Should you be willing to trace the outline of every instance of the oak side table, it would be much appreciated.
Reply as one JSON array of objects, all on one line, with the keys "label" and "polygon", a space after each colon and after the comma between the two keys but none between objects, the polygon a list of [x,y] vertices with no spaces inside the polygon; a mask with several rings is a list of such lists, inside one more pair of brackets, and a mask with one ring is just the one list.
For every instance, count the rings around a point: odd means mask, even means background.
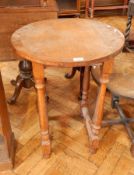
[{"label": "oak side table", "polygon": [[[104,24],[100,22],[87,19],[80,19],[77,18],[73,19],[62,19],[48,20],[36,22],[25,26],[17,30],[12,36],[11,41],[14,48],[17,54],[22,57],[32,62],[33,69],[33,73],[37,90],[38,103],[39,113],[39,119],[41,131],[41,143],[43,152],[43,156],[49,157],[51,152],[51,144],[49,135],[49,131],[47,109],[47,105],[44,99],[44,94],[46,94],[46,85],[44,81],[44,67],[50,66],[63,67],[78,67],[85,66],[83,85],[83,89],[81,105],[81,109],[83,117],[85,120],[86,126],[91,143],[90,148],[92,152],[96,152],[99,146],[99,131],[101,127],[101,123],[103,115],[103,111],[104,101],[106,89],[106,85],[109,79],[109,76],[112,70],[113,61],[115,56],[120,53],[123,47],[124,43],[124,37],[122,33],[116,29],[108,25]],[[98,95],[95,109],[93,118],[89,115],[88,108],[88,97],[89,81],[90,71],[90,67],[97,64],[101,64],[101,84]]]}]

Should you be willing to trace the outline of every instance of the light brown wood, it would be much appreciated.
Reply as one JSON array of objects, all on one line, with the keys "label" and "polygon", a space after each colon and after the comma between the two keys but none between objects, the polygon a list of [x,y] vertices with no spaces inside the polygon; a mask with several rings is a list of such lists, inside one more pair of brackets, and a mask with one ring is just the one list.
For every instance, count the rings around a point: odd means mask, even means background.
[{"label": "light brown wood", "polygon": [[46,90],[44,78],[44,66],[42,64],[34,63],[34,62],[32,63],[33,67],[33,71],[35,82],[35,86],[37,90],[38,105],[39,115],[40,124],[41,132],[41,143],[43,151],[43,157],[44,155],[47,159],[50,155],[51,151],[50,143],[48,122],[47,110],[45,94],[46,94]]},{"label": "light brown wood", "polygon": [[[41,129],[41,140],[43,152],[43,155],[47,157],[51,154],[48,127],[47,107],[44,101],[44,96],[46,96],[44,85],[43,66],[71,67],[78,66],[86,66],[84,74],[82,103],[81,106],[82,114],[86,122],[89,138],[91,138],[91,146],[95,151],[98,147],[98,136],[99,132],[97,131],[102,119],[103,113],[104,100],[106,89],[106,84],[108,81],[109,74],[111,73],[113,59],[121,50],[124,44],[124,38],[123,34],[116,29],[102,23],[95,21],[88,20],[84,19],[61,19],[59,20],[51,20],[41,21],[27,25],[16,31],[12,36],[11,41],[16,52],[18,54],[26,59],[32,61],[36,88],[37,88],[38,103],[40,123]],[[87,103],[88,105],[88,87],[89,75],[88,66],[92,65],[98,63],[103,63],[102,74],[102,79],[100,92],[98,96],[93,123],[89,115],[88,108]],[[63,51],[62,47],[65,48]]]},{"label": "light brown wood", "polygon": [[[38,122],[38,118],[36,98],[36,94],[34,89],[29,90],[31,91],[24,90],[21,95],[21,101],[18,101],[15,106],[8,106],[12,127],[17,141],[17,146],[15,164],[13,171],[7,171],[1,174],[4,175],[25,175],[29,173],[30,175],[37,174],[43,175],[44,171],[46,175],[55,174],[55,171],[61,174],[66,175],[70,173],[83,175],[87,174],[96,175],[97,173],[109,175],[125,175],[131,173],[131,175],[134,173],[134,169],[133,167],[134,161],[129,152],[130,142],[124,128],[120,126],[115,126],[111,128],[108,127],[101,130],[101,141],[100,148],[96,154],[92,155],[89,152],[89,142],[83,120],[80,115],[78,96],[79,92],[78,82],[80,77],[77,73],[73,80],[66,80],[63,75],[71,69],[65,68],[60,69],[54,68],[46,68],[45,73],[48,79],[47,84],[47,89],[50,99],[48,104],[49,124],[50,131],[52,142],[52,146],[53,152],[50,159],[42,159],[42,150],[40,144],[40,130]],[[12,87],[9,80],[17,74],[17,69],[15,69],[18,63],[16,62],[7,62],[5,63],[0,63],[0,65],[2,72],[7,99],[12,93]],[[95,100],[97,92],[97,89],[93,81],[91,81],[90,89],[88,94],[89,96],[89,105],[90,113],[93,113]],[[117,114],[111,107],[110,97],[107,93],[105,100],[105,105],[104,116],[110,118],[115,118]],[[128,100],[123,100],[122,104],[129,114],[134,112],[134,101],[130,100],[128,105]],[[125,58],[134,58],[132,54],[120,54]],[[122,169],[125,165],[125,170]]]},{"label": "light brown wood", "polygon": [[[24,90],[21,94],[21,101],[19,101],[13,106],[9,105],[8,108],[12,126],[17,142],[17,146],[15,164],[14,170],[3,172],[2,175],[26,175],[28,174],[33,175],[41,174],[49,175],[58,174],[67,175],[69,174],[92,175],[134,175],[134,160],[130,154],[130,141],[123,126],[116,126],[104,128],[100,131],[101,142],[100,147],[97,153],[93,155],[89,154],[89,142],[84,125],[83,120],[80,116],[80,112],[78,99],[79,89],[78,83],[79,79],[79,73],[71,80],[64,79],[65,72],[69,72],[71,68],[48,68],[44,70],[48,80],[47,83],[47,91],[50,98],[48,105],[49,125],[52,142],[52,146],[53,152],[50,159],[42,159],[42,150],[40,144],[40,130],[38,120],[36,97],[35,91],[34,89],[28,90]],[[10,81],[17,73],[17,68],[18,62],[8,62],[4,63],[0,63],[7,99],[11,96],[13,87],[10,85]],[[119,29],[123,32],[126,26],[127,17],[113,16],[109,17],[98,18],[97,20],[110,24]],[[105,102],[104,117],[109,118],[107,119],[114,118],[119,115],[111,107],[111,98],[108,92],[106,95]],[[91,115],[94,111],[94,107],[97,94],[97,87],[92,80],[89,91],[89,106]],[[120,102],[128,114],[134,114],[134,100],[126,100],[124,99]],[[134,54],[130,53],[121,53],[115,60],[122,59],[126,60],[129,58],[134,59]]]},{"label": "light brown wood", "polygon": [[[50,20],[40,21],[23,27],[15,32],[12,36],[11,41],[14,48],[19,55],[31,61],[35,61],[43,64],[47,66],[73,67],[80,66],[85,66],[94,63],[96,63],[115,56],[120,52],[123,46],[124,42],[124,38],[123,34],[116,29],[100,22],[84,19],[59,19],[57,20]],[[64,47],[66,49],[60,49]]]},{"label": "light brown wood", "polygon": [[[100,87],[97,98],[95,110],[93,118],[93,122],[92,126],[93,128],[93,132],[97,138],[98,135],[98,139],[99,137],[99,129],[101,128],[101,124],[103,117],[104,100],[105,99],[106,89],[107,84],[109,81],[109,77],[112,72],[113,64],[113,60],[108,60],[110,61],[107,61],[102,64],[101,71],[100,83]],[[91,148],[93,152],[96,152],[97,148],[98,150],[99,144],[99,139],[97,141],[97,139],[92,142]]]}]

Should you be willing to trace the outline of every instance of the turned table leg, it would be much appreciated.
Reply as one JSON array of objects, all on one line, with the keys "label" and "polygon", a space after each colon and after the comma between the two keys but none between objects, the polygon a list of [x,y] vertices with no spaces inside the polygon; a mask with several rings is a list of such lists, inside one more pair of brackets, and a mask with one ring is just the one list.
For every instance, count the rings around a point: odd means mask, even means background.
[{"label": "turned table leg", "polygon": [[33,69],[33,73],[35,81],[35,86],[37,90],[38,106],[39,114],[39,118],[41,133],[41,142],[43,154],[43,156],[47,158],[49,157],[51,153],[51,149],[49,133],[48,119],[47,108],[46,99],[44,99],[44,95],[46,95],[45,83],[44,78],[44,66],[41,64],[36,63],[32,63]]},{"label": "turned table leg", "polygon": [[85,122],[87,130],[90,140],[90,150],[92,153],[96,153],[96,152],[99,147],[99,133],[101,126],[101,124],[103,116],[103,112],[104,102],[106,90],[106,84],[108,83],[110,72],[111,74],[113,62],[112,60],[108,60],[108,61],[102,64],[100,83],[101,83],[99,90],[99,91],[95,108],[95,111],[92,119],[90,115],[89,116],[88,105],[88,97],[89,81],[90,69],[89,67],[85,67],[83,83],[82,99],[81,103],[81,107],[82,115],[85,120]]},{"label": "turned table leg", "polygon": [[[105,62],[104,62],[101,67],[101,68],[100,85],[97,99],[96,104],[95,110],[92,121],[93,121],[92,130],[99,139],[99,132],[101,127],[103,116],[104,103],[106,91],[106,87],[109,80],[109,77],[112,71],[113,64],[113,60],[109,60]],[[98,138],[98,142],[92,142],[91,149],[91,151],[95,153],[97,150],[99,146],[99,140]]]},{"label": "turned table leg", "polygon": [[81,105],[81,109],[82,115],[85,120],[85,123],[87,130],[90,141],[90,149],[92,152],[93,153],[94,153],[94,149],[93,151],[92,147],[96,149],[97,147],[98,149],[99,138],[95,131],[94,130],[93,122],[91,116],[89,115],[88,104],[88,96],[89,84],[90,68],[92,67],[85,67],[84,73],[83,84],[82,98]]},{"label": "turned table leg", "polygon": [[85,67],[83,81],[82,99],[81,104],[81,109],[82,115],[85,120],[85,122],[87,130],[91,144],[93,144],[93,143],[97,145],[99,145],[95,143],[98,143],[98,135],[95,135],[97,134],[93,132],[93,124],[90,114],[89,116],[88,105],[88,95],[89,85],[90,67]]}]

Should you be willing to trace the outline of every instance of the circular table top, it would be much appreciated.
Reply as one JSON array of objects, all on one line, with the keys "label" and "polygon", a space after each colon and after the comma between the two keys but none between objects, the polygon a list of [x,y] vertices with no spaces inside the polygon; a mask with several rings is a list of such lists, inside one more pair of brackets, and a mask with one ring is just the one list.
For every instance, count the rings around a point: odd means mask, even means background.
[{"label": "circular table top", "polygon": [[29,24],[17,30],[12,36],[11,41],[14,48],[17,53],[22,57],[34,62],[40,63],[49,66],[73,67],[78,66],[86,66],[90,64],[99,62],[114,57],[121,51],[124,44],[124,37],[122,33],[118,30],[110,26],[100,22],[88,19],[83,19],[75,18],[73,19],[59,19],[39,21],[34,23]]}]

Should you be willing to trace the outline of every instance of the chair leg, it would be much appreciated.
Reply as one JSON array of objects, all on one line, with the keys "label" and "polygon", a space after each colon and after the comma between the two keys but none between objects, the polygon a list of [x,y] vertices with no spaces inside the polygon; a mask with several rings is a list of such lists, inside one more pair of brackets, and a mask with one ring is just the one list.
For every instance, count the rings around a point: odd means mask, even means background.
[{"label": "chair leg", "polygon": [[119,102],[119,97],[117,96],[112,95],[111,105],[113,109],[114,108],[116,107],[116,102]]},{"label": "chair leg", "polygon": [[132,143],[131,146],[130,151],[132,156],[134,157],[134,133],[131,128],[129,124],[133,122],[134,122],[134,118],[129,118],[127,117],[119,104],[119,98],[118,96],[114,96],[113,94],[112,99],[112,108],[115,108],[119,114],[120,118],[119,119],[109,120],[103,120],[102,125],[103,127],[115,125],[116,123],[116,125],[121,124],[123,124],[126,129],[130,139]]},{"label": "chair leg", "polygon": [[[117,103],[116,101],[115,106],[117,110],[124,125],[126,129],[130,139],[132,143],[130,150],[132,156],[134,157],[134,133],[130,127],[130,126],[127,121],[127,118],[123,111],[118,102]],[[134,122],[133,120],[132,122]]]}]

